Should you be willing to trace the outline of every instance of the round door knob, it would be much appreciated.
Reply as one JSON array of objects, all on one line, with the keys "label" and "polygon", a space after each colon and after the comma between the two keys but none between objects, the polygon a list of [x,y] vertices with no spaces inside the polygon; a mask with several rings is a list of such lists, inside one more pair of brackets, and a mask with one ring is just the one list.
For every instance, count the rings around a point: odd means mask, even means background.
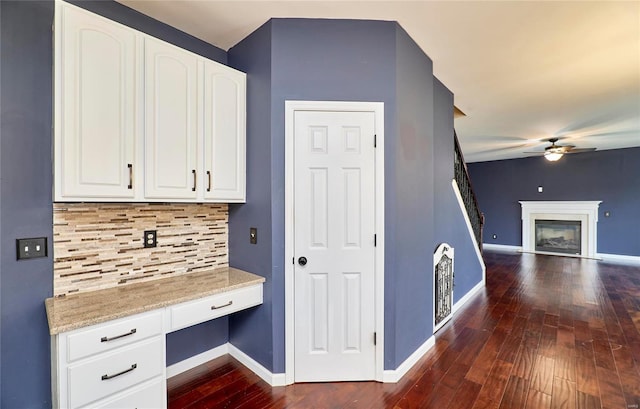
[{"label": "round door knob", "polygon": [[304,266],[307,264],[307,258],[305,257],[299,257],[298,261],[299,265]]}]

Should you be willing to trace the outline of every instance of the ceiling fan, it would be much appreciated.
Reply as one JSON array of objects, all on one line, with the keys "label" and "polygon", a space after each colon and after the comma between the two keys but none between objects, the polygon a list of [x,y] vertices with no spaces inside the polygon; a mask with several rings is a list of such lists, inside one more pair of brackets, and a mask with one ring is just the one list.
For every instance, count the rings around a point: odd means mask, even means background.
[{"label": "ceiling fan", "polygon": [[559,139],[557,138],[551,138],[547,140],[552,144],[545,148],[544,152],[523,152],[525,153],[540,154],[544,155],[545,159],[552,161],[556,161],[560,159],[564,154],[575,153],[580,153],[594,151],[597,149],[595,148],[585,148],[575,149],[575,145],[556,145]]}]

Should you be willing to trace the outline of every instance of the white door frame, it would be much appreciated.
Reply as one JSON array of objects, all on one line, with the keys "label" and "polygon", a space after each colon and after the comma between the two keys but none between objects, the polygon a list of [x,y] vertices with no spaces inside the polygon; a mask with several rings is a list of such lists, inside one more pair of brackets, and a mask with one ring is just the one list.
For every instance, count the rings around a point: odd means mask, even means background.
[{"label": "white door frame", "polygon": [[375,227],[377,240],[375,250],[375,330],[376,334],[375,371],[377,381],[383,382],[384,358],[384,205],[384,102],[348,102],[326,101],[285,101],[285,263],[285,376],[287,385],[294,383],[295,378],[294,369],[295,346],[294,339],[295,330],[294,309],[294,264],[288,261],[294,259],[294,111],[336,111],[373,112],[375,117],[376,140],[375,159]]}]

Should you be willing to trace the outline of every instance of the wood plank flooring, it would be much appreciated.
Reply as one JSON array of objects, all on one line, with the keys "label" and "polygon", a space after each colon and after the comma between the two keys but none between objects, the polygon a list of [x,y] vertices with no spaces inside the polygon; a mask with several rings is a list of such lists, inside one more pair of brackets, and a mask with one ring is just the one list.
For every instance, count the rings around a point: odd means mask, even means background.
[{"label": "wood plank flooring", "polygon": [[487,271],[487,290],[476,296],[437,334],[435,346],[396,384],[369,382],[305,383],[273,388],[229,356],[218,358],[168,380],[168,408],[313,408],[322,409],[345,408],[383,408],[406,409],[414,408],[571,409],[635,409],[640,407],[640,267],[563,257],[485,252]]}]

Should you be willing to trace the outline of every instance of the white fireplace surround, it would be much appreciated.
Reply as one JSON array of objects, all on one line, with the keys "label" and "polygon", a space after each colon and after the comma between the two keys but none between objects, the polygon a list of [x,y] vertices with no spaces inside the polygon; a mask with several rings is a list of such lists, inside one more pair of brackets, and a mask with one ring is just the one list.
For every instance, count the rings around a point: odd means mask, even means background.
[{"label": "white fireplace surround", "polygon": [[534,253],[568,255],[561,253],[535,252],[535,220],[577,220],[581,221],[581,252],[579,257],[592,258],[597,258],[597,234],[598,208],[601,201],[520,201],[522,209],[522,251]]}]

